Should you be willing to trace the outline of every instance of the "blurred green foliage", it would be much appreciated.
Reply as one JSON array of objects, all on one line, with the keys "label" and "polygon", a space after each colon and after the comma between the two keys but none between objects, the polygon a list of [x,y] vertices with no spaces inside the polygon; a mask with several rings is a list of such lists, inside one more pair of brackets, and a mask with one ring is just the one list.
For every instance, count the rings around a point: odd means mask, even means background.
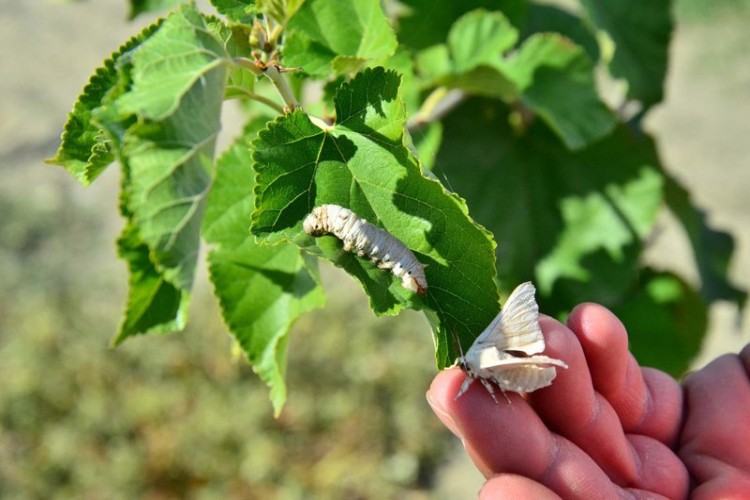
[{"label": "blurred green foliage", "polygon": [[195,311],[201,311],[183,334],[135,339],[114,351],[108,345],[122,298],[122,268],[112,266],[108,229],[92,209],[75,202],[76,187],[50,184],[30,200],[4,188],[0,194],[0,235],[0,332],[0,433],[0,498],[304,498],[312,492],[324,498],[423,498],[452,439],[431,414],[423,396],[434,371],[428,327],[416,313],[377,320],[369,311],[361,291],[339,271],[328,269],[323,278],[338,281],[330,290],[329,308],[299,320],[289,354],[291,401],[278,420],[273,419],[266,388],[242,359],[231,359],[231,341],[203,279],[194,298]]}]

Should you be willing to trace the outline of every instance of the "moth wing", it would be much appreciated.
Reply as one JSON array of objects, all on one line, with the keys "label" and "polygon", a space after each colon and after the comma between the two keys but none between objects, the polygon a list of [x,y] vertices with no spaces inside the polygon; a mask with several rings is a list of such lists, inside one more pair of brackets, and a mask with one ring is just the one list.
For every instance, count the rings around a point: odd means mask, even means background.
[{"label": "moth wing", "polygon": [[480,371],[485,377],[493,380],[501,389],[520,393],[533,391],[550,385],[556,376],[556,366],[567,368],[568,366],[564,361],[540,355],[527,357],[514,356],[493,348],[488,348],[480,353],[479,366]]},{"label": "moth wing", "polygon": [[538,389],[549,386],[556,377],[557,373],[555,367],[546,367],[531,365],[511,368],[504,370],[499,374],[493,375],[493,379],[502,390],[524,393],[532,392]]},{"label": "moth wing", "polygon": [[518,351],[528,355],[538,354],[544,350],[545,342],[538,321],[539,310],[535,298],[535,286],[530,282],[524,282],[513,291],[500,312],[490,324],[477,338],[471,349],[484,349],[491,346],[504,351]]},{"label": "moth wing", "polygon": [[507,369],[525,366],[531,366],[544,367],[559,366],[564,368],[568,368],[567,364],[561,360],[542,355],[528,356],[528,357],[512,355],[492,347],[488,347],[480,352],[478,358],[478,364],[477,368],[480,370],[488,370],[492,372],[496,372]]}]

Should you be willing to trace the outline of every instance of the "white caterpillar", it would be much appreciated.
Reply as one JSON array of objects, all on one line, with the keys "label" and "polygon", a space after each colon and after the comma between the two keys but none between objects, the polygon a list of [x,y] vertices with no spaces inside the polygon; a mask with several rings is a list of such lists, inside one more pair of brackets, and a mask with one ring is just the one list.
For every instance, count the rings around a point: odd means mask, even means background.
[{"label": "white caterpillar", "polygon": [[538,321],[538,306],[535,300],[535,288],[530,281],[518,286],[509,297],[501,311],[485,330],[478,336],[467,353],[459,359],[459,365],[467,375],[455,399],[465,393],[473,380],[478,378],[495,399],[492,381],[504,392],[509,391],[520,393],[533,391],[551,384],[556,375],[556,367],[568,368],[566,362],[538,354],[545,350],[545,342]]},{"label": "white caterpillar", "polygon": [[326,204],[314,208],[303,222],[303,228],[306,233],[315,236],[327,234],[332,234],[341,240],[345,251],[355,252],[358,256],[367,258],[380,268],[389,270],[402,280],[402,287],[421,295],[425,294],[427,286],[423,265],[419,262],[414,254],[399,240],[384,230],[377,227],[363,219],[347,208],[331,204]]}]

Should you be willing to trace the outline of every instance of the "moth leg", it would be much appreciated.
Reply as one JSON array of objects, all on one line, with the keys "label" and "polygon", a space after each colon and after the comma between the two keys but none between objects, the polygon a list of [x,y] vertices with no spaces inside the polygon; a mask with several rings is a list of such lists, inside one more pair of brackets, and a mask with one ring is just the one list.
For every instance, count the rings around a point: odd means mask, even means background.
[{"label": "moth leg", "polygon": [[458,400],[458,398],[464,394],[469,388],[471,384],[474,380],[474,377],[469,376],[468,375],[462,384],[459,391],[454,398],[454,401]]},{"label": "moth leg", "polygon": [[[485,387],[492,397],[496,404],[498,404],[498,401],[495,395],[494,389],[492,386],[491,382],[483,378],[480,378],[480,380],[484,387]],[[507,400],[507,394],[505,397],[506,397]],[[505,395],[504,390],[503,393]],[[510,402],[509,399],[508,402]]]},{"label": "moth leg", "polygon": [[501,391],[506,400],[508,404],[512,404],[510,398],[508,396],[506,391],[501,388]]}]

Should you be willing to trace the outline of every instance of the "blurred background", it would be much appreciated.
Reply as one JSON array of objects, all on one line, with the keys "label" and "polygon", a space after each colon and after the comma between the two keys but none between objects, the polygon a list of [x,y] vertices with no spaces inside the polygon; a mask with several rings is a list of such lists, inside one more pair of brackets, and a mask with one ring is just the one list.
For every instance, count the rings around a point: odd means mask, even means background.
[{"label": "blurred background", "polygon": [[[122,226],[116,210],[119,171],[111,167],[93,187],[85,190],[61,168],[42,164],[55,151],[67,113],[91,73],[117,46],[151,20],[147,18],[127,23],[125,0],[96,0],[68,3],[39,0],[0,0],[0,60],[3,70],[0,97],[0,498],[305,498],[312,493],[327,498],[468,498],[483,484],[457,442],[433,417],[423,396],[435,372],[433,345],[428,325],[419,314],[403,314],[396,318],[373,318],[363,292],[344,274],[324,265],[324,284],[329,294],[328,307],[300,319],[293,331],[289,355],[289,400],[279,420],[274,420],[266,389],[242,359],[235,359],[203,270],[196,286],[189,329],[181,334],[131,339],[115,351],[109,348],[126,294],[125,265],[117,260],[114,241]],[[664,162],[692,192],[697,204],[707,211],[710,223],[733,234],[738,244],[731,275],[739,286],[750,289],[750,140],[750,0],[676,0],[677,21],[666,101],[650,114],[647,128],[658,138]],[[750,340],[750,326],[731,304],[712,306],[709,336],[694,367],[700,367],[721,353],[736,351]],[[652,263],[697,281],[686,238],[666,214],[647,256]],[[230,120],[222,144],[232,139]]]}]

